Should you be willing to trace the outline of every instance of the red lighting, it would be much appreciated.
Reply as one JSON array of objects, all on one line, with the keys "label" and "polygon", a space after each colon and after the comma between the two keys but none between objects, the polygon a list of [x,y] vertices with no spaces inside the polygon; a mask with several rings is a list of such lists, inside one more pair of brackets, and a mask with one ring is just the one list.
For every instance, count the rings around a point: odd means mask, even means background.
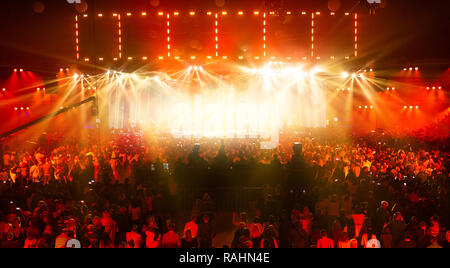
[{"label": "red lighting", "polygon": [[22,72],[25,70],[21,69],[18,71]]},{"label": "red lighting", "polygon": [[6,88],[2,88],[2,91],[5,92],[6,90]]},{"label": "red lighting", "polygon": [[18,107],[16,107],[13,109],[17,111],[18,109]]},{"label": "red lighting", "polygon": [[15,69],[14,68],[14,72],[17,72],[19,70]]},{"label": "red lighting", "polygon": [[418,71],[420,69],[417,67],[415,67],[415,70]]}]

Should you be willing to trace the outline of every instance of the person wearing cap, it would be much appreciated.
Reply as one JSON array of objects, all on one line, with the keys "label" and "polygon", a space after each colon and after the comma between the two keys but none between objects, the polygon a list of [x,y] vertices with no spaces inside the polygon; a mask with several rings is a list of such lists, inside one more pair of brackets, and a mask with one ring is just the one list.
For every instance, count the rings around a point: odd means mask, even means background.
[{"label": "person wearing cap", "polygon": [[381,205],[377,210],[375,215],[375,219],[374,226],[375,230],[374,230],[376,234],[381,234],[383,228],[385,224],[389,221],[390,213],[388,209],[389,205],[390,204],[386,201],[381,201]]}]

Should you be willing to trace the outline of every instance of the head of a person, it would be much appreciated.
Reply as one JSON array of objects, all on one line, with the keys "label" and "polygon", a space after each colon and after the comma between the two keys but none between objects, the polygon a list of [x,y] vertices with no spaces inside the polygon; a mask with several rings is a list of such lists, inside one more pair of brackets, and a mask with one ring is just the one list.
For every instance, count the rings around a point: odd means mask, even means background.
[{"label": "head of a person", "polygon": [[324,238],[328,236],[328,234],[326,230],[324,229],[322,229],[320,233],[321,233],[321,237]]},{"label": "head of a person", "polygon": [[175,231],[176,227],[175,229],[175,224],[174,223],[170,223],[168,226],[168,230],[171,231]]},{"label": "head of a person", "polygon": [[204,215],[203,218],[203,222],[205,223],[209,223],[210,219],[211,218],[207,215]]}]

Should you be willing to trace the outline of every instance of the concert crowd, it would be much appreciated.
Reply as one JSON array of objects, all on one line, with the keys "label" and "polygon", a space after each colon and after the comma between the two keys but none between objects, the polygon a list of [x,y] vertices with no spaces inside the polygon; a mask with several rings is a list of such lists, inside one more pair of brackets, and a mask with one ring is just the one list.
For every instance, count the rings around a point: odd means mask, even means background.
[{"label": "concert crowd", "polygon": [[[93,143],[87,144],[64,140],[56,134],[42,135],[33,149],[1,145],[0,199],[0,248],[60,248],[71,247],[76,239],[85,248],[209,248],[213,247],[256,248],[450,248],[449,171],[449,152],[410,143],[405,139],[392,138],[385,132],[342,139],[340,134],[323,129],[320,133],[289,131],[281,134],[279,146],[274,150],[261,149],[259,139],[178,139],[159,133],[147,134],[137,131],[118,131],[113,133],[106,144]],[[217,218],[226,215],[235,228],[227,231],[230,238],[228,242],[217,244],[215,239],[219,232]],[[183,224],[175,224],[181,216]]]}]

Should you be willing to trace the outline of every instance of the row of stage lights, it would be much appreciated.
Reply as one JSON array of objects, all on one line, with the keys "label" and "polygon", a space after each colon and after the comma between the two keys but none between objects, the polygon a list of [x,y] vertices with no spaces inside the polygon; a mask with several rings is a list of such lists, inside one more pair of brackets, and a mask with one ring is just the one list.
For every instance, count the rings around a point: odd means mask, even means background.
[{"label": "row of stage lights", "polygon": [[414,70],[417,71],[419,70],[419,67],[414,67],[416,68],[411,67],[407,68],[406,66],[404,69],[403,67],[403,71],[409,71],[407,70],[412,71]]},{"label": "row of stage lights", "polygon": [[[191,56],[187,58],[191,59],[189,60],[194,60],[201,59],[201,57],[195,56]],[[264,57],[259,56],[255,56],[251,59],[258,60],[260,60],[264,58]],[[150,60],[148,56],[144,56],[140,58],[144,61]],[[160,60],[164,60],[166,58],[163,56],[159,56],[154,59]],[[209,55],[204,57],[208,60],[213,60],[213,56]],[[239,60],[243,60],[247,58],[241,55],[242,56],[237,56],[238,61]],[[224,60],[230,59],[230,57],[226,56],[220,56],[219,58],[223,59]],[[174,56],[173,59],[177,60],[181,60],[183,59],[179,56]],[[135,60],[135,58],[130,56],[126,58],[129,61]],[[318,56],[313,58],[317,60],[322,60],[322,57]],[[309,58],[305,56],[301,58],[301,59],[305,61],[309,59]],[[287,60],[292,60],[292,57],[288,56],[284,58]],[[90,62],[90,58],[84,58],[85,63],[86,62]],[[272,60],[276,60],[278,58],[273,56],[269,58]],[[336,57],[334,56],[330,56],[331,61],[336,59]],[[98,60],[100,61],[104,61],[104,57],[99,57]],[[344,59],[348,60],[351,58],[347,55]],[[119,60],[116,56],[113,60],[113,61],[117,61]],[[282,57],[278,57],[279,60]]]},{"label": "row of stage lights", "polygon": [[[189,15],[194,17],[197,13],[194,11],[189,11]],[[146,16],[149,14],[145,11],[143,11],[139,14],[142,16]],[[180,15],[180,11],[174,11],[172,15],[176,16]],[[253,11],[254,16],[255,15],[259,15],[263,13],[259,11]],[[237,15],[245,15],[244,11],[239,11],[238,10]],[[129,17],[133,15],[133,13],[128,11],[125,15]],[[230,13],[227,11],[226,11],[219,12],[223,15],[227,15]],[[306,15],[309,14],[305,11],[302,11],[298,13],[302,15]],[[292,11],[286,11],[286,15],[294,15]],[[209,16],[213,14],[213,12],[209,11],[208,10],[205,14]],[[312,12],[316,15],[321,15],[321,11],[315,11],[317,12]],[[163,16],[164,12],[159,11],[158,14],[159,16]],[[276,15],[276,12],[272,11],[268,13],[271,15]],[[97,16],[100,17],[104,17],[103,13],[98,13]],[[333,12],[330,12],[330,15],[334,16],[337,13]],[[344,13],[347,16],[351,15],[349,14],[351,13],[348,12]],[[88,17],[88,14],[83,14],[83,17]],[[113,13],[113,16],[117,16],[117,13]]]},{"label": "row of stage lights", "polygon": [[[361,105],[357,107],[359,108],[358,109],[362,110],[363,109],[374,109],[374,106],[373,105],[369,106],[367,105],[363,106]],[[419,106],[415,105],[417,106],[406,106],[406,105],[402,108],[404,109],[408,109],[408,108],[412,110],[413,109],[419,109]]]}]

